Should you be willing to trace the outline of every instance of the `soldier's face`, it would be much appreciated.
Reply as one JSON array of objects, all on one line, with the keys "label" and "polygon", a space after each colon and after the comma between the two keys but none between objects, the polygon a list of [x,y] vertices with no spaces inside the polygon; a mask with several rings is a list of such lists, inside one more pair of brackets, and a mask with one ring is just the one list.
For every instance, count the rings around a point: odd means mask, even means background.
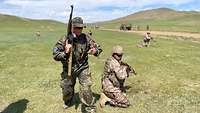
[{"label": "soldier's face", "polygon": [[76,36],[80,36],[81,32],[82,34],[83,27],[73,27],[73,33],[77,34],[76,35]]},{"label": "soldier's face", "polygon": [[121,61],[122,59],[123,54],[114,53],[113,56],[117,61]]}]

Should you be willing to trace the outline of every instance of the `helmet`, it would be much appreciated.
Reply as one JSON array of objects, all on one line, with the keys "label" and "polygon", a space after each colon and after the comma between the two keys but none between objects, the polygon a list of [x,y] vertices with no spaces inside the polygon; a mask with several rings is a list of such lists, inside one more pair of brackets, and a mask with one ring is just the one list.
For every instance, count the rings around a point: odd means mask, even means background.
[{"label": "helmet", "polygon": [[117,45],[118,46],[114,46],[112,50],[112,54],[116,53],[119,54],[123,54],[123,48],[121,46]]},{"label": "helmet", "polygon": [[73,27],[84,27],[83,20],[81,17],[75,17],[72,19],[72,23]]}]

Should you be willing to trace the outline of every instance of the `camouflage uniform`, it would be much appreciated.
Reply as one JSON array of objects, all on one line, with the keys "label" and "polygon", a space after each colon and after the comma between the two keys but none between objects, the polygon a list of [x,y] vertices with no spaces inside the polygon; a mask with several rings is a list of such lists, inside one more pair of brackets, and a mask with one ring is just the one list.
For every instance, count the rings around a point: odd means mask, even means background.
[{"label": "camouflage uniform", "polygon": [[150,44],[150,40],[152,39],[150,35],[150,32],[146,32],[148,33],[144,36],[143,42],[143,46],[148,47]]},{"label": "camouflage uniform", "polygon": [[67,78],[68,74],[68,65],[67,61],[69,57],[69,54],[64,52],[65,50],[65,43],[68,42],[69,38],[66,36],[62,37],[56,44],[53,49],[53,56],[56,61],[61,61],[61,62],[63,66],[63,70],[61,74],[61,83],[60,85],[62,89],[63,96],[63,100],[65,103],[65,104],[70,106],[72,99],[74,95],[74,87],[76,82],[76,78],[78,77],[80,85],[80,89],[79,96],[81,101],[86,107],[86,109],[93,109],[94,107],[94,98],[90,86],[91,88],[92,83],[91,78],[91,73],[89,72],[88,57],[88,50],[89,50],[95,46],[96,52],[94,55],[94,56],[98,56],[102,51],[102,50],[98,44],[96,44],[96,42],[90,38],[90,36],[83,33],[78,37],[74,38],[73,39],[73,43],[72,52],[73,50],[72,57],[72,77],[70,80]]},{"label": "camouflage uniform", "polygon": [[110,97],[109,103],[112,105],[120,107],[128,107],[130,104],[128,98],[123,94],[122,90],[124,86],[125,77],[126,78],[128,77],[127,66],[122,63],[121,63],[118,61],[112,56],[106,60],[104,70],[104,75],[102,79],[102,84],[103,92],[109,99]]}]

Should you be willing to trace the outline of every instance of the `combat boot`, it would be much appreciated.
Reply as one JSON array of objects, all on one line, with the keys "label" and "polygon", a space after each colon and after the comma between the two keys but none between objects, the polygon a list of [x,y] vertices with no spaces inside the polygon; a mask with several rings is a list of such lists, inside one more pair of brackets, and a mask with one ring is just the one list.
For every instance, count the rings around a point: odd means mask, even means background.
[{"label": "combat boot", "polygon": [[96,107],[90,107],[85,109],[86,112],[84,113],[96,113]]},{"label": "combat boot", "polygon": [[99,102],[101,108],[105,107],[106,102],[112,101],[111,100],[111,99],[107,97],[104,93],[101,93],[100,99]]},{"label": "combat boot", "polygon": [[96,107],[94,106],[89,106],[82,104],[81,107],[81,112],[84,113],[96,113]]},{"label": "combat boot", "polygon": [[72,106],[71,100],[69,101],[65,101],[63,107],[65,109],[67,109]]}]

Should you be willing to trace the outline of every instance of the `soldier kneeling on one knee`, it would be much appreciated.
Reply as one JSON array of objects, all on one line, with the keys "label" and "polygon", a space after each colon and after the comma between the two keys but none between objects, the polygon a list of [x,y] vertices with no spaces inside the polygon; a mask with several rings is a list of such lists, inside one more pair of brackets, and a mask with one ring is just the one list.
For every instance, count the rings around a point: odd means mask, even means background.
[{"label": "soldier kneeling on one knee", "polygon": [[144,47],[148,47],[150,45],[150,41],[153,39],[150,34],[150,32],[147,32],[145,36],[144,35],[143,44]]},{"label": "soldier kneeling on one knee", "polygon": [[124,90],[124,83],[125,79],[129,76],[130,73],[134,73],[136,76],[136,73],[134,69],[129,65],[126,63],[122,62],[123,50],[123,48],[119,46],[115,46],[113,49],[112,54],[112,56],[106,60],[104,70],[102,81],[102,85],[103,93],[101,93],[100,102],[100,106],[103,107],[104,107],[106,102],[108,102],[112,105],[120,107],[128,107],[130,104],[128,99],[127,96],[125,96],[123,92]]}]

